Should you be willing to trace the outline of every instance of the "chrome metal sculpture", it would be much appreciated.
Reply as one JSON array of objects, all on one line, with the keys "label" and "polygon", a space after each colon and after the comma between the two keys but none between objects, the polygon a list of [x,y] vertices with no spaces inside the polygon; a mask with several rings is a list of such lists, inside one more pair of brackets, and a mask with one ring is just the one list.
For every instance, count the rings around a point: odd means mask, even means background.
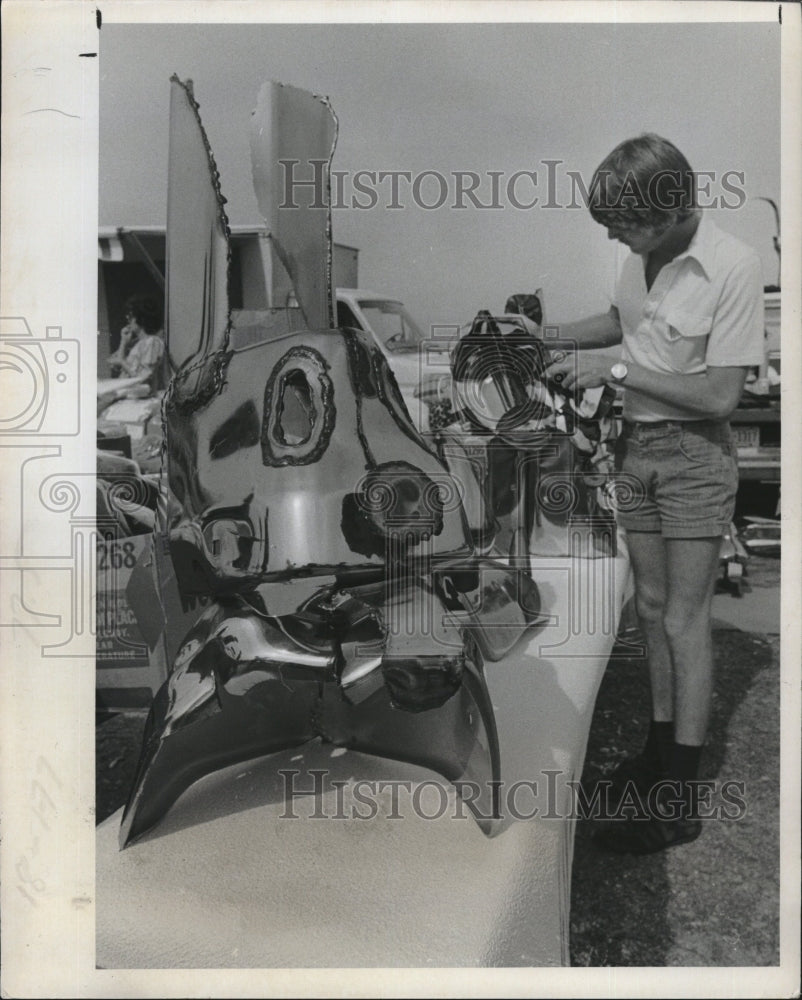
[{"label": "chrome metal sculpture", "polygon": [[286,158],[329,164],[337,127],[328,102],[274,83],[263,88],[251,133],[256,197],[294,283],[304,329],[272,317],[261,332],[240,338],[232,326],[228,295],[229,232],[215,165],[190,86],[172,79],[168,223],[168,350],[175,372],[163,406],[171,511],[156,542],[157,558],[171,558],[181,591],[214,598],[182,642],[168,679],[153,701],[137,773],[119,833],[123,848],[151,828],[192,781],[218,768],[321,738],[340,746],[428,766],[454,782],[472,781],[482,792],[467,803],[488,832],[499,768],[498,738],[482,665],[507,654],[539,612],[538,590],[529,575],[474,553],[459,483],[414,429],[386,361],[374,342],[358,331],[331,329],[330,220],[328,209],[308,203],[279,219],[275,185],[277,161]]},{"label": "chrome metal sculpture", "polygon": [[524,573],[530,566],[530,556],[546,543],[546,554],[607,556],[616,552],[616,533],[611,492],[614,390],[604,387],[571,393],[546,377],[550,343],[543,339],[541,291],[509,297],[504,315],[494,315],[483,309],[450,352],[450,374],[430,376],[421,382],[417,395],[428,408],[431,437],[437,452],[464,485],[464,501],[474,544],[504,552]]}]

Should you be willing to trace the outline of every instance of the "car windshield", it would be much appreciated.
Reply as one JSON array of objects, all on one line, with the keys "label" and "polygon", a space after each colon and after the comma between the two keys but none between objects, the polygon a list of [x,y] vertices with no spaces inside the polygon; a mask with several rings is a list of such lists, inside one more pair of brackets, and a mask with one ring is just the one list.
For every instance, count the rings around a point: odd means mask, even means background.
[{"label": "car windshield", "polygon": [[371,299],[359,300],[359,306],[374,333],[388,350],[393,351],[415,350],[425,341],[425,335],[409,314],[401,302],[389,300]]}]

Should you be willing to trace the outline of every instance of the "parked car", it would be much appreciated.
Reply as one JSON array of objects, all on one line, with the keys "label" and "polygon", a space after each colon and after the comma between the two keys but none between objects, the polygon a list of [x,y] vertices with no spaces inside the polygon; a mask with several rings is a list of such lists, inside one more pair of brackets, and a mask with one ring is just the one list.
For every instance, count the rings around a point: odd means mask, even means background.
[{"label": "parked car", "polygon": [[336,288],[337,324],[342,327],[351,327],[371,333],[388,360],[410,415],[416,427],[423,432],[428,431],[428,408],[417,393],[423,379],[429,376],[449,376],[449,352],[458,333],[457,328],[450,328],[451,336],[437,336],[437,330],[424,331],[416,322],[401,301],[365,289]]}]

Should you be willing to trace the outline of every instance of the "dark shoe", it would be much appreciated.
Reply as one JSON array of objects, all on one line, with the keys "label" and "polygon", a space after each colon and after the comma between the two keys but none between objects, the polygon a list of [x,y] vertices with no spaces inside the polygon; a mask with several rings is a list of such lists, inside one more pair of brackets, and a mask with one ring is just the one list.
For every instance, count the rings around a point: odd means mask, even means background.
[{"label": "dark shoe", "polygon": [[611,791],[617,791],[620,795],[629,783],[634,784],[640,794],[647,795],[652,786],[663,777],[661,770],[655,762],[642,754],[624,760],[611,774],[608,779]]},{"label": "dark shoe", "polygon": [[594,835],[594,842],[599,846],[614,853],[642,855],[653,853],[694,840],[700,835],[702,827],[701,821],[688,819],[664,820],[652,817],[648,819],[628,819],[611,823]]},{"label": "dark shoe", "polygon": [[621,808],[628,803],[630,807],[647,802],[650,790],[663,778],[661,771],[651,759],[640,754],[634,757],[625,759],[609,776],[597,779],[592,786],[587,797],[589,801],[597,801],[601,811],[599,818],[619,817]]}]

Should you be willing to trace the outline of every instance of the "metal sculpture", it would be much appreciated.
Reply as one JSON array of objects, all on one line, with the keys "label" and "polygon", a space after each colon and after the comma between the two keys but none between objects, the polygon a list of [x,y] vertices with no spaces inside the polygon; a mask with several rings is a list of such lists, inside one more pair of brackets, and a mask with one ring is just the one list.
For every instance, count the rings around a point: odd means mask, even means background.
[{"label": "metal sculpture", "polygon": [[499,769],[498,737],[482,664],[505,656],[539,614],[538,590],[529,576],[500,561],[475,555],[462,501],[461,485],[414,429],[387,362],[375,343],[360,331],[330,329],[330,212],[310,199],[281,220],[276,209],[275,170],[284,156],[329,167],[337,125],[327,101],[274,83],[263,88],[252,126],[253,172],[258,201],[294,283],[304,330],[266,324],[264,337],[238,339],[228,310],[229,232],[218,175],[190,85],[173,78],[168,208],[168,353],[175,372],[163,404],[170,499],[156,542],[157,559],[170,558],[182,593],[214,598],[181,643],[170,675],[154,700],[119,838],[122,848],[149,830],[192,782],[218,768],[321,738],[340,746],[427,766],[458,784],[467,780],[477,787],[466,800],[486,833],[491,831]]}]

